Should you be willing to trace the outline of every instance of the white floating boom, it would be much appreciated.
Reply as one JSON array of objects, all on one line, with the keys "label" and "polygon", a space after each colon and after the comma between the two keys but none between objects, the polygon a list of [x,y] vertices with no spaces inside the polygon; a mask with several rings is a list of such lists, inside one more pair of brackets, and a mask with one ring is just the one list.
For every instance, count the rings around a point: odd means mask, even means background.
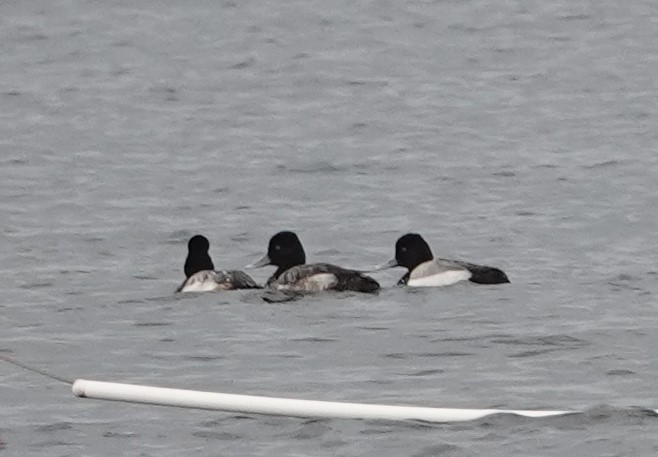
[{"label": "white floating boom", "polygon": [[76,396],[99,399],[168,406],[246,413],[318,418],[341,418],[387,420],[415,420],[431,422],[442,422],[465,421],[477,419],[494,414],[511,414],[535,418],[571,414],[575,411],[504,410],[492,409],[464,409],[397,406],[291,399],[207,392],[95,381],[79,379],[73,383],[72,391]]}]

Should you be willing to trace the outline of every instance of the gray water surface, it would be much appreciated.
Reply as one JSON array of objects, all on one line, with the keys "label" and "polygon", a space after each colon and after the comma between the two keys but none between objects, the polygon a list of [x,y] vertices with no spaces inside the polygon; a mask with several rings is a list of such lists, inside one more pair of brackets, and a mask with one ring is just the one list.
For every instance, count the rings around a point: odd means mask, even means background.
[{"label": "gray water surface", "polygon": [[[658,5],[651,1],[431,1],[371,2],[317,1],[130,2],[63,0],[0,3],[0,253],[0,353],[61,376],[223,392],[311,399],[446,407],[585,410],[585,414],[542,420],[502,417],[445,425],[254,416],[86,400],[73,397],[68,386],[0,361],[0,456],[340,455],[381,456],[652,456],[658,452],[657,419],[639,408],[658,408],[657,308],[658,106]],[[205,233],[217,268],[239,268],[261,257],[271,235],[284,228],[298,231],[310,260],[366,269],[390,259],[396,238],[409,231],[421,232],[439,256],[500,266],[513,282],[502,286],[459,285],[440,289],[408,290],[394,287],[401,269],[374,274],[384,287],[379,295],[323,294],[295,302],[267,304],[256,291],[176,296],[189,236]],[[272,270],[253,272],[262,283]]]}]

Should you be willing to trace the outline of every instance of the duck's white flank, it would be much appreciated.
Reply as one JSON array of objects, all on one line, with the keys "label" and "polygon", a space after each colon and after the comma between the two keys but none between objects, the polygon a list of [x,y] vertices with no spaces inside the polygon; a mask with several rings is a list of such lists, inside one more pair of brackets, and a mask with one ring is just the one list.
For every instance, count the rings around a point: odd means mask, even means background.
[{"label": "duck's white flank", "polygon": [[206,292],[226,289],[226,284],[222,281],[222,277],[217,272],[209,270],[205,270],[196,273],[188,278],[180,289],[180,292]]},{"label": "duck's white flank", "polygon": [[438,287],[451,285],[464,280],[468,280],[472,275],[470,271],[459,266],[435,260],[419,264],[411,273],[407,285],[413,287]]},{"label": "duck's white flank", "polygon": [[331,273],[318,273],[307,277],[299,279],[293,282],[282,281],[276,284],[276,288],[279,290],[293,290],[309,292],[316,292],[329,289],[337,284],[337,276]]}]

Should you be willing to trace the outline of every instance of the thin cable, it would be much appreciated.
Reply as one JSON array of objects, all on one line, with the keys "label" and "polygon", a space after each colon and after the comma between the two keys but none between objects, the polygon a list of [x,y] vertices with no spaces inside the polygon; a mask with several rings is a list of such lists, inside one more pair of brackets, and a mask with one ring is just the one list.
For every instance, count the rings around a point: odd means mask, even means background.
[{"label": "thin cable", "polygon": [[74,380],[69,378],[62,377],[52,374],[47,371],[33,367],[17,361],[5,355],[0,354],[0,360],[2,360],[13,365],[34,373],[44,376],[57,381],[71,385],[73,384]]}]

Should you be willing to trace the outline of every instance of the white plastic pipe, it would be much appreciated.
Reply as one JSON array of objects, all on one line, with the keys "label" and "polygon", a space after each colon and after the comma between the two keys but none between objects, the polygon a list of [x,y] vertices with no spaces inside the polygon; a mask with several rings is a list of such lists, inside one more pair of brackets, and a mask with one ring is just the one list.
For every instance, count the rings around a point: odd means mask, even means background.
[{"label": "white plastic pipe", "polygon": [[529,417],[544,417],[571,414],[575,411],[504,410],[490,409],[463,409],[398,406],[320,401],[278,398],[206,392],[96,381],[78,379],[73,384],[72,391],[76,396],[99,399],[189,408],[259,414],[291,416],[295,417],[400,420],[415,420],[431,422],[446,422],[474,420],[493,414],[512,414]]}]

